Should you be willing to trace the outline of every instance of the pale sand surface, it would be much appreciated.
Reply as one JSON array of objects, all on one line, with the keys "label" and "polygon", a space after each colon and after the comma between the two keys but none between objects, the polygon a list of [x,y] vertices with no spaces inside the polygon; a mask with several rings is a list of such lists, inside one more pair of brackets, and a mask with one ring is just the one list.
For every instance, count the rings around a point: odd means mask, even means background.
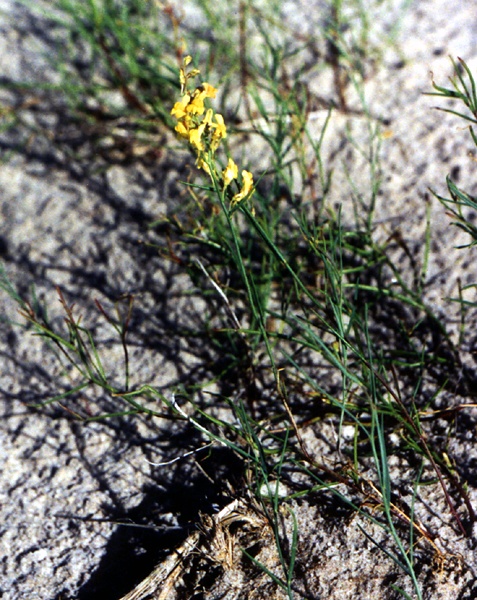
[{"label": "pale sand surface", "polygon": [[[232,501],[200,473],[194,460],[184,460],[167,467],[155,467],[148,463],[166,461],[202,442],[200,436],[176,424],[141,419],[82,425],[57,407],[40,414],[25,405],[54,395],[59,370],[30,334],[2,322],[0,340],[2,358],[0,376],[0,596],[6,600],[30,599],[119,598],[193,531],[200,511],[209,514]],[[147,381],[166,391],[191,377],[206,380],[213,353],[193,339],[176,333],[200,322],[205,302],[199,294],[181,295],[190,278],[138,241],[148,239],[147,225],[179,198],[177,162],[165,152],[155,164],[112,164],[91,175],[42,141],[12,155],[0,168],[1,208],[0,247],[8,273],[24,295],[35,282],[41,300],[47,303],[56,324],[62,319],[55,290],[57,284],[87,317],[95,297],[109,307],[122,292],[136,294],[135,328],[130,339],[135,382]],[[475,255],[452,248],[466,240],[450,223],[441,205],[429,195],[429,187],[445,194],[445,176],[452,172],[464,189],[476,192],[476,163],[468,156],[473,144],[457,119],[431,108],[438,102],[422,93],[431,89],[431,72],[440,84],[452,73],[449,55],[463,58],[477,72],[477,5],[470,1],[416,0],[404,16],[396,48],[389,48],[365,84],[371,114],[384,121],[387,134],[382,141],[383,183],[376,210],[378,240],[399,232],[417,257],[424,241],[426,201],[431,203],[432,235],[427,301],[450,323],[455,316],[445,297],[455,294],[458,277],[466,284],[475,280]],[[359,531],[362,526],[377,542],[382,533],[356,517],[335,521],[318,499],[296,504],[303,558],[297,578],[297,598],[358,599],[398,598],[389,585],[396,582],[411,593],[409,585],[385,555]],[[425,599],[448,600],[477,598],[475,537],[462,541],[449,526],[442,498],[423,494],[423,503],[433,507],[428,521],[448,554],[457,557],[440,570],[426,562],[421,573]],[[47,78],[55,77],[41,56],[52,40],[26,8],[9,1],[0,1],[0,77],[16,81],[32,79],[41,69]],[[242,571],[225,568],[201,598],[280,598],[263,577],[250,585]],[[342,204],[345,223],[352,208],[340,162],[347,157],[349,168],[365,191],[367,183],[359,160],[343,151],[336,158],[337,172],[332,197],[336,204]],[[296,0],[282,5],[290,27],[309,34],[321,12],[310,10],[310,3]],[[365,134],[363,118],[334,114],[324,151],[332,154],[348,125],[356,138]],[[451,451],[469,466],[476,462],[475,417],[469,416],[472,427]],[[25,106],[23,120],[55,128],[62,116],[54,106],[46,115]],[[217,452],[208,468],[218,479],[230,477],[235,465],[230,456]],[[113,370],[123,359],[107,328],[96,329],[108,349],[106,364]],[[115,526],[114,519],[156,525],[152,531]],[[19,320],[14,306],[2,296],[2,311],[11,319]],[[307,441],[318,453],[326,450],[311,432]],[[102,396],[96,399],[104,410],[115,410],[112,400]],[[0,90],[2,105],[14,101],[14,92]],[[1,150],[7,151],[12,141],[8,133],[0,135]],[[477,481],[472,480],[468,494],[477,506]],[[319,132],[321,115],[318,109],[309,126]],[[326,84],[317,79],[316,92],[326,94]],[[78,398],[82,410],[88,410],[89,397]],[[273,550],[260,558],[273,566]],[[385,23],[390,14],[375,15]],[[260,147],[250,147],[259,160]],[[197,25],[193,14],[188,14],[189,23]],[[180,597],[171,589],[167,598]],[[256,518],[249,507],[247,518]]]}]

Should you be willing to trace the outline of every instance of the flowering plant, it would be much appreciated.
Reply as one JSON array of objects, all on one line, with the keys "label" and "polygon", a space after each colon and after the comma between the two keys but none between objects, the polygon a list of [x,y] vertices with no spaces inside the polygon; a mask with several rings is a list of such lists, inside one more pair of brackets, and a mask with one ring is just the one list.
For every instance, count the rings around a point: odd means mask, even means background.
[{"label": "flowering plant", "polygon": [[177,119],[176,132],[190,143],[197,157],[196,163],[197,167],[204,170],[211,178],[214,183],[219,182],[223,191],[229,194],[231,208],[235,207],[241,202],[251,196],[254,190],[252,173],[246,170],[241,171],[241,187],[237,193],[233,194],[227,190],[233,180],[238,180],[238,167],[230,156],[226,166],[221,172],[216,166],[216,154],[222,139],[227,138],[227,131],[222,114],[214,113],[212,108],[206,109],[204,102],[208,97],[214,99],[218,90],[206,82],[196,87],[193,91],[189,91],[189,81],[201,72],[197,69],[191,69],[188,73],[186,69],[193,58],[186,56],[180,69],[181,99],[175,103],[170,114]]}]

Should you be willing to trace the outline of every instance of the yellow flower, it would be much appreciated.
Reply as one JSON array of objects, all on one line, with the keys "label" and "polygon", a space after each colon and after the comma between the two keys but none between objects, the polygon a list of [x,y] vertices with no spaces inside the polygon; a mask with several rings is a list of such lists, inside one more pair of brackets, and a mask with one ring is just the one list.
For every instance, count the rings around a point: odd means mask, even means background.
[{"label": "yellow flower", "polygon": [[205,110],[204,103],[204,98],[198,94],[197,96],[193,96],[192,100],[189,103],[186,108],[187,113],[199,115],[203,114]]},{"label": "yellow flower", "polygon": [[181,121],[176,125],[175,130],[180,136],[188,140],[189,140],[190,135],[190,131],[188,127],[186,125],[184,121]]},{"label": "yellow flower", "polygon": [[228,163],[222,174],[223,175],[224,189],[233,181],[231,180],[237,179],[238,173],[238,168],[234,161],[229,157]]},{"label": "yellow flower", "polygon": [[227,127],[225,127],[224,119],[222,115],[216,114],[215,119],[216,123],[213,124],[214,129],[214,133],[212,135],[212,146],[218,147],[219,143],[222,138],[227,137]]},{"label": "yellow flower", "polygon": [[205,111],[204,104],[204,100],[207,98],[214,98],[218,90],[206,82],[200,86],[196,88],[192,94],[192,98],[187,108],[187,112],[194,114],[202,115]]},{"label": "yellow flower", "polygon": [[251,192],[253,185],[253,175],[252,173],[245,170],[242,171],[243,186],[243,190],[245,193],[245,195],[247,195]]},{"label": "yellow flower", "polygon": [[186,109],[191,99],[189,95],[185,94],[181,100],[175,103],[172,109],[170,114],[179,120],[180,119],[187,115]]},{"label": "yellow flower", "polygon": [[202,122],[209,126],[209,127],[213,125],[212,121],[213,115],[213,109],[211,109],[209,108],[206,113],[204,117]]},{"label": "yellow flower", "polygon": [[222,115],[217,113],[216,115],[215,113],[215,119],[217,124],[216,126],[216,130],[220,135],[220,137],[226,138],[226,128],[223,117]]},{"label": "yellow flower", "polygon": [[204,98],[215,98],[218,90],[211,85],[207,83],[203,83],[197,90],[199,90],[199,93],[204,95]]},{"label": "yellow flower", "polygon": [[198,158],[196,162],[196,166],[200,169],[203,169],[206,173],[210,175],[210,170],[209,166],[206,161],[202,158]]},{"label": "yellow flower", "polygon": [[231,203],[234,205],[238,203],[248,196],[253,192],[253,175],[249,171],[243,170],[241,174],[242,176],[242,187],[241,191],[233,196]]},{"label": "yellow flower", "polygon": [[214,153],[216,151],[220,143],[221,139],[227,137],[226,128],[222,115],[216,113],[215,117],[216,123],[211,123],[211,126],[213,129],[211,144],[211,149]]},{"label": "yellow flower", "polygon": [[199,127],[190,130],[189,137],[189,141],[191,145],[195,148],[197,152],[204,152],[204,147],[203,143],[201,139],[205,128],[205,123],[202,123]]}]

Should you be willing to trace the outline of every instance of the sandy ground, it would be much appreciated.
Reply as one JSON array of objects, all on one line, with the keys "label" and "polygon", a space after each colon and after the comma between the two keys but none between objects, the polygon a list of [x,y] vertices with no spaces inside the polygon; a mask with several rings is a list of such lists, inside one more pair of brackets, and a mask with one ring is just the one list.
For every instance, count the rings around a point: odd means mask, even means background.
[{"label": "sandy ground", "polygon": [[[138,598],[192,598],[178,583],[186,572],[195,573],[196,598],[282,598],[270,580],[234,566],[234,557],[241,543],[262,545],[257,557],[274,570],[276,566],[271,533],[248,497],[236,505],[233,488],[220,483],[233,480],[237,461],[219,448],[199,467],[196,457],[160,467],[150,464],[167,461],[201,443],[200,435],[166,419],[119,419],[83,425],[58,404],[40,412],[27,406],[58,394],[57,380],[72,386],[79,378],[57,365],[31,333],[3,320],[0,325],[0,596],[5,599],[116,599],[126,594],[162,560],[162,578],[171,588]],[[0,168],[0,250],[6,271],[22,294],[30,295],[33,283],[40,303],[48,306],[52,322],[61,326],[62,316],[55,287],[59,285],[68,299],[92,326],[106,348],[106,366],[116,374],[123,357],[108,328],[100,325],[92,304],[97,298],[109,309],[123,293],[134,293],[136,300],[130,344],[134,384],[147,381],[167,393],[182,382],[206,380],[213,355],[200,340],[187,335],[201,319],[205,302],[199,293],[182,294],[191,283],[178,266],[165,261],[143,242],[155,240],[147,225],[180,201],[177,161],[165,151],[152,161],[102,161],[99,169],[88,167],[72,135],[61,150],[20,128],[0,134],[0,147],[4,161]],[[451,172],[464,189],[475,190],[476,163],[468,157],[473,146],[459,121],[432,108],[437,100],[421,94],[431,88],[431,73],[443,84],[452,71],[449,55],[462,58],[477,71],[477,6],[469,1],[415,0],[404,16],[397,46],[387,49],[365,85],[371,113],[384,122],[387,133],[381,147],[384,177],[376,211],[380,239],[399,232],[417,255],[422,247],[427,202],[431,202],[432,235],[427,298],[442,319],[453,320],[445,297],[454,294],[459,276],[465,284],[475,280],[472,255],[452,248],[464,240],[427,189],[445,190],[445,176]],[[412,593],[409,583],[374,543],[382,533],[352,514],[340,515],[332,500],[319,496],[294,503],[300,534],[295,596],[312,599],[388,599],[400,597],[389,587],[394,583]],[[453,600],[477,598],[475,537],[460,539],[448,525],[441,496],[423,495],[423,502],[434,509],[429,521],[448,557],[439,567],[424,557],[420,575],[425,599]],[[42,72],[47,79],[55,79],[43,57],[58,33],[43,30],[41,23],[25,6],[4,0],[0,4],[0,81],[30,81]],[[24,123],[53,131],[63,124],[62,108],[53,102],[49,110],[36,111],[33,94],[20,111]],[[282,4],[290,27],[309,33],[320,16],[299,0]],[[333,153],[346,125],[359,137],[363,124],[359,117],[335,115],[326,152]],[[473,470],[476,459],[474,418],[452,451]],[[93,401],[106,411],[118,409],[111,398],[77,394],[78,411],[87,415]],[[350,215],[349,195],[338,171],[331,197]],[[2,312],[9,320],[20,321],[14,304],[2,293]],[[0,102],[4,107],[20,101],[15,92],[0,88]],[[171,551],[182,547],[182,571],[172,573]],[[229,544],[224,518],[233,512],[236,529]],[[310,432],[308,442],[318,452],[327,451]],[[469,495],[477,502],[477,479],[471,477]],[[77,162],[63,150],[69,143],[80,155]],[[350,169],[356,173],[362,168],[358,160],[350,158]],[[309,127],[318,129],[321,116],[319,109]],[[196,527],[201,521],[209,536],[199,537]],[[391,14],[383,10],[375,19],[389,20]],[[316,91],[323,92],[322,82],[316,80]],[[10,151],[21,140],[22,151]],[[152,527],[129,527],[118,522]]]}]

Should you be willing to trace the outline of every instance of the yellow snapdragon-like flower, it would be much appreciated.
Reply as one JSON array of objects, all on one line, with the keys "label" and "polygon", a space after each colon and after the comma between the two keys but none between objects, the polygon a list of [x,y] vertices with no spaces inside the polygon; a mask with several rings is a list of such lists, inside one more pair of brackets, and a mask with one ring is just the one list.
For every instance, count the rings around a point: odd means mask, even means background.
[{"label": "yellow snapdragon-like flower", "polygon": [[237,179],[238,175],[238,168],[234,161],[229,157],[227,167],[222,172],[224,187],[225,188],[235,179]]},{"label": "yellow snapdragon-like flower", "polygon": [[205,129],[206,125],[207,124],[203,123],[198,127],[190,130],[189,137],[189,142],[198,153],[203,152],[205,148],[202,139],[201,139]]},{"label": "yellow snapdragon-like flower", "polygon": [[205,110],[204,103],[204,97],[199,95],[192,98],[188,104],[185,109],[186,113],[200,116],[204,114]]},{"label": "yellow snapdragon-like flower", "polygon": [[206,124],[206,125],[210,127],[212,124],[214,114],[212,109],[208,109],[204,117],[202,122]]},{"label": "yellow snapdragon-like flower", "polygon": [[218,114],[215,114],[216,125],[214,125],[215,129],[215,133],[222,138],[226,138],[226,128],[223,117],[221,114],[217,113]]},{"label": "yellow snapdragon-like flower", "polygon": [[196,166],[200,169],[204,170],[208,175],[211,175],[210,168],[207,162],[202,158],[198,158],[196,162]]},{"label": "yellow snapdragon-like flower", "polygon": [[180,101],[176,102],[173,107],[171,111],[171,115],[175,117],[175,118],[179,120],[184,118],[187,114],[187,108],[189,104],[191,99],[190,95],[185,94]]},{"label": "yellow snapdragon-like flower", "polygon": [[204,98],[215,98],[218,90],[211,85],[205,82],[197,89],[200,90],[200,94],[204,94]]},{"label": "yellow snapdragon-like flower", "polygon": [[226,128],[223,117],[219,114],[215,114],[215,123],[211,123],[211,126],[213,129],[211,144],[211,150],[215,152],[219,145],[221,140],[226,137],[227,137]]},{"label": "yellow snapdragon-like flower", "polygon": [[249,171],[243,170],[241,174],[242,178],[242,187],[241,191],[233,196],[231,203],[234,205],[238,203],[250,195],[253,190],[253,175]]},{"label": "yellow snapdragon-like flower", "polygon": [[182,137],[188,140],[189,140],[190,134],[190,129],[187,125],[187,123],[183,121],[179,121],[175,128],[175,131]]},{"label": "yellow snapdragon-like flower", "polygon": [[205,98],[215,98],[216,92],[217,94],[217,89],[207,83],[204,83],[198,88],[193,92],[192,97],[189,101],[185,109],[187,113],[198,115],[203,115],[205,111],[204,102]]}]

